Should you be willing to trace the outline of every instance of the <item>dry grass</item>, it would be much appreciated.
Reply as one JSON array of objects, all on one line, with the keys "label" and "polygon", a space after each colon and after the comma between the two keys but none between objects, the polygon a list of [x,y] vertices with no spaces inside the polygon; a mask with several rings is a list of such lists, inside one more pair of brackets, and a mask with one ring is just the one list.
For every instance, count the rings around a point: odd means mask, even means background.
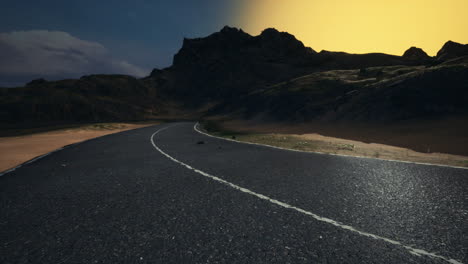
[{"label": "dry grass", "polygon": [[[340,126],[336,126],[334,130],[331,123],[325,130],[322,126],[322,132],[331,131],[335,132],[329,134],[340,134],[344,137],[325,136],[321,134],[312,132],[317,130],[310,126],[287,126],[279,127],[279,124],[263,124],[241,121],[232,121],[230,122],[225,122],[218,126],[218,132],[213,132],[218,135],[230,138],[234,135],[237,140],[262,144],[298,150],[375,158],[391,160],[397,160],[466,167],[468,167],[468,156],[435,152],[419,152],[408,148],[379,143],[366,142],[355,140],[356,134],[365,135],[373,135],[373,137],[367,137],[367,140],[385,139],[391,142],[398,142],[400,139],[402,145],[407,144],[413,140],[413,144],[424,146],[424,139],[429,141],[430,146],[443,146],[445,141],[446,149],[451,145],[456,145],[456,141],[463,143],[467,136],[461,135],[457,137],[452,134],[447,145],[447,138],[441,138],[436,129],[428,132],[418,134],[416,130],[413,130],[413,134],[406,134],[408,129],[398,128],[403,130],[402,134],[398,133],[398,129],[393,128],[371,127],[360,126],[358,131],[356,127],[348,130]],[[458,151],[458,146],[453,150]],[[430,132],[434,133],[431,138]]]},{"label": "dry grass", "polygon": [[289,134],[246,134],[236,136],[236,139],[241,141],[257,143],[297,150],[346,155],[384,159],[391,160],[397,160],[418,162],[447,165],[468,167],[468,157],[464,156],[438,153],[423,153],[403,148],[380,144],[370,143],[366,143],[355,141],[323,136],[316,134],[293,135]]}]

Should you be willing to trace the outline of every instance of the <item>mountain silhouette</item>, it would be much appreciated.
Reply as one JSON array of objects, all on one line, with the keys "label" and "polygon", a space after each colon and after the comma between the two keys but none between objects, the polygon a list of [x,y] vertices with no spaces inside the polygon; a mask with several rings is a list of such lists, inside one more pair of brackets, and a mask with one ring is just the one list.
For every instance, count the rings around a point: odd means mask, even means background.
[{"label": "mountain silhouette", "polygon": [[403,57],[411,60],[422,61],[426,61],[431,59],[427,54],[425,51],[420,48],[414,47],[412,47],[410,48],[404,52]]},{"label": "mountain silhouette", "polygon": [[239,29],[226,26],[220,31],[203,38],[184,39],[181,48],[174,57],[172,66],[164,69],[154,69],[149,76],[139,79],[122,75],[93,75],[74,80],[53,81],[35,80],[24,87],[0,89],[0,119],[2,124],[14,126],[20,123],[27,125],[48,122],[66,122],[131,120],[173,116],[190,113],[194,116],[221,115],[243,118],[263,117],[274,120],[304,121],[309,120],[358,120],[374,122],[423,118],[448,115],[468,115],[468,67],[466,58],[468,46],[448,41],[434,58],[429,56],[421,49],[412,46],[401,56],[390,55],[381,53],[355,54],[327,51],[316,52],[288,33],[271,28],[265,29],[259,36],[252,36]]},{"label": "mountain silhouette", "polygon": [[465,45],[451,41],[447,41],[443,46],[438,52],[436,58],[441,61],[443,61],[455,58],[464,56],[468,56],[468,44],[465,44]]},{"label": "mountain silhouette", "polygon": [[174,57],[173,65],[163,70],[154,71],[149,77],[159,83],[166,83],[161,88],[163,92],[185,101],[191,105],[199,105],[211,101],[228,100],[263,89],[269,85],[317,71],[337,69],[352,69],[379,66],[406,65],[414,65],[427,63],[427,58],[410,58],[378,53],[364,54],[350,54],[342,52],[335,52],[323,51],[319,53],[306,46],[289,33],[279,31],[273,28],[265,29],[259,36],[252,36],[239,29],[225,26],[221,31],[204,38],[184,39],[182,48]]}]

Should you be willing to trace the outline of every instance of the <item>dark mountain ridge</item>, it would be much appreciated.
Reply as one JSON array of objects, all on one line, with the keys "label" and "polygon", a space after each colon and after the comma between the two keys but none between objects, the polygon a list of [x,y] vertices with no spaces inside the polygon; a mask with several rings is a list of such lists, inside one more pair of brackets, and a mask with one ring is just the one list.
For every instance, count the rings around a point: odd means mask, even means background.
[{"label": "dark mountain ridge", "polygon": [[414,47],[412,47],[410,48],[404,52],[403,57],[411,60],[418,61],[430,61],[431,59],[431,57],[424,51],[420,48]]},{"label": "dark mountain ridge", "polygon": [[2,124],[20,123],[25,124],[34,124],[45,122],[114,121],[139,119],[151,116],[152,111],[156,112],[159,101],[156,97],[153,89],[144,85],[142,81],[130,76],[122,75],[91,75],[75,79],[56,81],[34,80],[24,87],[18,88],[6,88],[0,89],[0,119]]},{"label": "dark mountain ridge", "polygon": [[308,47],[288,33],[271,28],[265,30],[258,36],[252,36],[236,28],[225,27],[220,31],[205,38],[189,39],[184,39],[183,46],[175,56],[173,66],[148,77],[161,80],[170,78],[174,80],[163,87],[164,91],[184,100],[188,97],[195,99],[201,104],[215,100],[226,100],[226,98],[237,97],[279,82],[304,75],[312,72],[336,69],[348,69],[363,68],[375,66],[412,65],[428,63],[428,58],[410,58],[379,53],[363,54],[350,54],[342,52],[323,51],[319,53]]},{"label": "dark mountain ridge", "polygon": [[292,35],[272,29],[266,29],[259,36],[253,37],[239,29],[225,27],[220,31],[205,38],[191,39],[184,39],[183,45],[179,52],[174,56],[173,66],[150,76],[149,78],[162,79],[173,79],[162,88],[165,93],[172,95],[183,100],[188,97],[201,104],[214,100],[222,100],[228,97],[235,96],[240,93],[245,93],[257,86],[273,83],[296,76],[307,73],[307,65],[313,63],[313,56],[316,52],[306,47]]},{"label": "dark mountain ridge", "polygon": [[0,89],[0,119],[2,124],[35,123],[50,121],[74,122],[79,121],[105,121],[145,119],[157,117],[171,112],[174,105],[178,105],[186,112],[192,112],[196,109],[205,109],[199,115],[223,115],[250,118],[261,116],[272,119],[302,121],[315,119],[342,120],[385,121],[429,117],[436,115],[466,114],[468,102],[467,46],[449,41],[442,48],[436,57],[429,57],[423,50],[413,47],[400,56],[377,53],[363,54],[323,51],[318,53],[298,40],[291,34],[270,28],[265,30],[258,36],[252,36],[237,28],[225,27],[220,31],[204,38],[184,39],[182,47],[174,57],[173,65],[164,69],[154,69],[149,76],[141,79],[120,75],[99,75],[85,76],[79,79],[50,82],[43,80],[36,80],[24,87],[5,89]]},{"label": "dark mountain ridge", "polygon": [[452,41],[447,41],[443,46],[438,52],[436,58],[440,61],[445,61],[451,59],[468,55],[468,44],[463,45]]}]

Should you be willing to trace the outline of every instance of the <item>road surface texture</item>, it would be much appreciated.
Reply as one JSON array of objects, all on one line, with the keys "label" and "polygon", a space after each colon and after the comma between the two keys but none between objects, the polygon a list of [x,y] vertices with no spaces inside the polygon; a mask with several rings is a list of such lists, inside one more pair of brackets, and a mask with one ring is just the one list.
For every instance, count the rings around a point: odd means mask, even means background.
[{"label": "road surface texture", "polygon": [[228,141],[207,136],[194,130],[193,122],[160,125],[109,135],[66,148],[0,176],[0,263],[399,263],[468,263],[468,170],[454,168],[288,151]]}]

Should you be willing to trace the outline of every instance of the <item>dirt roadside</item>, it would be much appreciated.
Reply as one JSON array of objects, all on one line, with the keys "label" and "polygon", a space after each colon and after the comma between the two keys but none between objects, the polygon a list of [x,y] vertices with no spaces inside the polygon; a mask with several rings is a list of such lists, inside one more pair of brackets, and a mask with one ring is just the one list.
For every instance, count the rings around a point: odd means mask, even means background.
[{"label": "dirt roadside", "polygon": [[78,127],[55,130],[47,132],[34,133],[26,135],[4,137],[0,137],[0,168],[0,172],[4,171],[17,166],[38,156],[48,153],[64,146],[88,140],[94,138],[106,135],[120,132],[149,126],[158,124],[156,121],[149,123],[105,123],[82,125]]},{"label": "dirt roadside", "polygon": [[[218,122],[208,133],[228,138],[235,137],[236,140],[280,147],[297,150],[354,156],[425,163],[463,167],[468,167],[468,156],[434,151],[417,151],[422,148],[413,149],[404,145],[407,141],[423,146],[426,141],[432,144],[428,148],[437,146],[441,148],[450,150],[447,146],[455,145],[454,152],[458,152],[457,142],[463,146],[466,139],[464,135],[459,137],[451,136],[446,140],[434,130],[432,136],[429,130],[422,135],[417,133],[407,133],[408,128],[399,133],[397,129],[372,128],[372,135],[369,128],[360,127],[351,129],[344,127],[325,127],[321,126],[319,130],[316,126],[285,126],[278,124],[263,124],[241,121]],[[354,135],[371,135],[365,138],[370,141],[361,141]],[[396,144],[389,145],[385,140]],[[379,131],[386,131],[380,134]]]}]

